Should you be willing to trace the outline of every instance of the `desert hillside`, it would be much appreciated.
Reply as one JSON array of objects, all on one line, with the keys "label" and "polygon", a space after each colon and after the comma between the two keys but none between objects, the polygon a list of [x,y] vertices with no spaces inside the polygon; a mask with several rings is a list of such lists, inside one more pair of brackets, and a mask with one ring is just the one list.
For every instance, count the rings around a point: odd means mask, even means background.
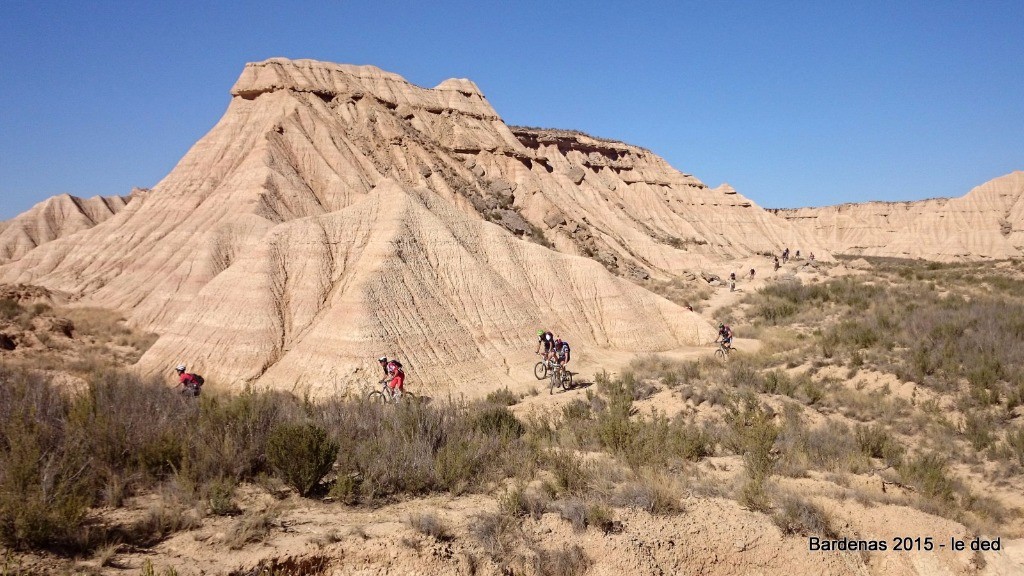
[{"label": "desert hillside", "polygon": [[943,198],[911,202],[872,202],[813,208],[771,210],[827,246],[830,251],[840,254],[918,258],[940,261],[980,260],[1016,258],[1024,255],[1024,172],[1016,171],[976,187],[963,197],[949,199]]},{"label": "desert hillside", "polygon": [[85,199],[64,194],[47,199],[11,220],[0,224],[0,264],[16,260],[38,246],[61,237],[88,229],[109,218],[121,210],[133,196],[96,197]]},{"label": "desert hillside", "polygon": [[[142,360],[142,370],[153,373],[184,360],[223,382],[340,388],[362,381],[380,352],[411,359],[422,385],[451,387],[453,378],[441,375],[452,363],[472,381],[493,380],[528,358],[533,331],[543,323],[565,332],[583,359],[611,351],[662,351],[709,341],[713,334],[703,320],[621,279],[663,281],[727,260],[799,246],[830,260],[827,251],[785,220],[768,213],[726,186],[713,190],[643,148],[571,132],[506,126],[472,81],[451,79],[429,90],[373,67],[275,59],[247,65],[233,88],[229,110],[160,183],[109,218],[88,229],[41,244],[0,266],[0,282],[35,284],[66,293],[79,304],[118,310],[132,325],[164,336]],[[457,304],[437,298],[441,294],[462,294]]]}]

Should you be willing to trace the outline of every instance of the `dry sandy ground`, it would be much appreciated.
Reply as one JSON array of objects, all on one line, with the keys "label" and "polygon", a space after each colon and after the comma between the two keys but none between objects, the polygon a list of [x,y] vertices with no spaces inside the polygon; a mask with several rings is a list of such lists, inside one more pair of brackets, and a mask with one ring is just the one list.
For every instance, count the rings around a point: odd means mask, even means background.
[{"label": "dry sandy ground", "polygon": [[[752,574],[1007,575],[1024,574],[1024,540],[1002,538],[1000,552],[952,551],[952,540],[971,541],[964,526],[900,504],[899,488],[890,486],[887,492],[877,474],[852,475],[841,484],[817,472],[803,479],[779,478],[778,489],[795,492],[826,510],[842,534],[868,540],[885,540],[890,550],[870,552],[811,551],[809,537],[783,534],[767,515],[746,510],[736,501],[719,496],[733,492],[744,470],[741,457],[710,457],[683,472],[677,491],[682,512],[661,516],[630,508],[614,509],[615,527],[608,533],[594,527],[576,528],[557,511],[521,519],[513,548],[496,563],[480,529],[481,516],[496,512],[500,486],[490,495],[435,496],[370,508],[312,501],[247,485],[241,490],[240,505],[250,515],[271,509],[267,533],[245,544],[232,544],[243,516],[207,518],[198,528],[179,532],[149,550],[133,550],[123,547],[107,557],[102,568],[97,558],[80,562],[77,569],[109,574],[139,574],[150,562],[158,571],[173,567],[179,574],[251,574],[258,565],[305,566],[292,573],[353,574],[559,574],[548,553],[577,545],[591,562],[588,575],[652,574]],[[552,394],[524,368],[515,392],[539,391],[512,407],[517,414],[556,410],[569,401],[585,397],[594,372],[602,369],[614,374],[623,371],[635,355],[609,352],[579,358],[577,388]],[[720,287],[705,304],[703,317],[714,322],[716,313],[772,278],[763,278],[735,292]],[[686,403],[666,390],[638,404],[640,412],[655,410],[672,414],[686,408]],[[907,385],[897,386],[884,375],[864,371],[851,386],[866,390],[890,385],[900,397],[915,394]],[[153,496],[137,499],[127,509],[99,511],[101,517],[124,519],[143,515],[153,503]],[[933,537],[936,550],[893,551],[894,537]],[[683,348],[663,355],[677,359],[694,359],[713,352],[712,346]],[[439,539],[413,526],[424,515],[445,528]],[[798,271],[804,281],[851,271],[843,268]],[[56,569],[52,560],[36,564],[26,557],[31,572]],[[760,342],[740,338],[736,347],[755,351]]]}]

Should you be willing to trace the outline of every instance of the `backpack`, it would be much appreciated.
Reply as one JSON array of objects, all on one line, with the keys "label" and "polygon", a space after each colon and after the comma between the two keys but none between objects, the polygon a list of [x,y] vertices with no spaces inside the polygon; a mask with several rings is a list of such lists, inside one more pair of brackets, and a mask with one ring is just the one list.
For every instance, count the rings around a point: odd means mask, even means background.
[{"label": "backpack", "polygon": [[193,378],[194,378],[197,385],[200,386],[204,385],[205,381],[205,380],[201,375],[197,374],[192,374]]},{"label": "backpack", "polygon": [[403,364],[402,366],[401,362],[396,359],[391,359],[390,362],[391,363],[395,365],[397,369],[402,370],[403,368]]}]

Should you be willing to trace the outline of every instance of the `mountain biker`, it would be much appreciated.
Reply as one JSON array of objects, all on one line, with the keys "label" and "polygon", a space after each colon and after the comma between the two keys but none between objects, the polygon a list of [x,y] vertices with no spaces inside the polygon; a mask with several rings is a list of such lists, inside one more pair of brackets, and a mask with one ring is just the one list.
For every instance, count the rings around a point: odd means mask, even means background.
[{"label": "mountain biker", "polygon": [[536,353],[540,355],[540,351],[542,344],[544,348],[544,352],[543,356],[544,360],[548,360],[554,348],[555,338],[551,332],[542,329],[537,331],[538,337],[538,343]]},{"label": "mountain biker", "polygon": [[385,369],[388,377],[390,380],[387,384],[393,397],[397,401],[401,396],[404,391],[404,380],[405,376],[402,364],[395,359],[388,361]]},{"label": "mountain biker", "polygon": [[724,348],[731,349],[731,343],[733,338],[733,334],[731,328],[723,323],[720,323],[719,328],[718,336],[715,341],[717,343],[721,338],[722,345]]},{"label": "mountain biker", "polygon": [[382,383],[389,379],[388,367],[389,359],[385,356],[381,356],[378,360],[380,366],[384,374],[384,378],[379,382]]},{"label": "mountain biker", "polygon": [[184,364],[180,364],[175,369],[179,377],[179,383],[184,387],[181,393],[192,396],[197,396],[199,395],[202,384],[201,378],[193,374],[186,372],[186,367]]},{"label": "mountain biker", "polygon": [[568,342],[558,339],[554,343],[554,354],[560,366],[564,369],[566,365],[571,359],[571,351]]}]

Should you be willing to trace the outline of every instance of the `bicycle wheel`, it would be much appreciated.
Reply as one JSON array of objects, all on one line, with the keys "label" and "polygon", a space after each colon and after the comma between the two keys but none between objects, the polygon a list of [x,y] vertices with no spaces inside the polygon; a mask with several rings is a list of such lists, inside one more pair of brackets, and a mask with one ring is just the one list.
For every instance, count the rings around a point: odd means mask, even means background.
[{"label": "bicycle wheel", "polygon": [[724,360],[726,357],[726,353],[724,349],[720,348],[719,348],[715,350],[715,355],[716,359]]},{"label": "bicycle wheel", "polygon": [[559,386],[559,380],[557,371],[553,370],[550,372],[549,383],[549,394],[553,396],[555,388]]},{"label": "bicycle wheel", "polygon": [[536,364],[534,368],[534,374],[536,379],[540,380],[544,379],[547,375],[547,366],[545,362],[541,361]]},{"label": "bicycle wheel", "polygon": [[562,375],[560,379],[561,383],[562,390],[570,390],[573,386],[573,377],[572,373],[566,370],[562,370]]},{"label": "bicycle wheel", "polygon": [[387,404],[389,399],[382,391],[377,390],[370,392],[367,396],[367,400],[373,403],[383,404]]}]

